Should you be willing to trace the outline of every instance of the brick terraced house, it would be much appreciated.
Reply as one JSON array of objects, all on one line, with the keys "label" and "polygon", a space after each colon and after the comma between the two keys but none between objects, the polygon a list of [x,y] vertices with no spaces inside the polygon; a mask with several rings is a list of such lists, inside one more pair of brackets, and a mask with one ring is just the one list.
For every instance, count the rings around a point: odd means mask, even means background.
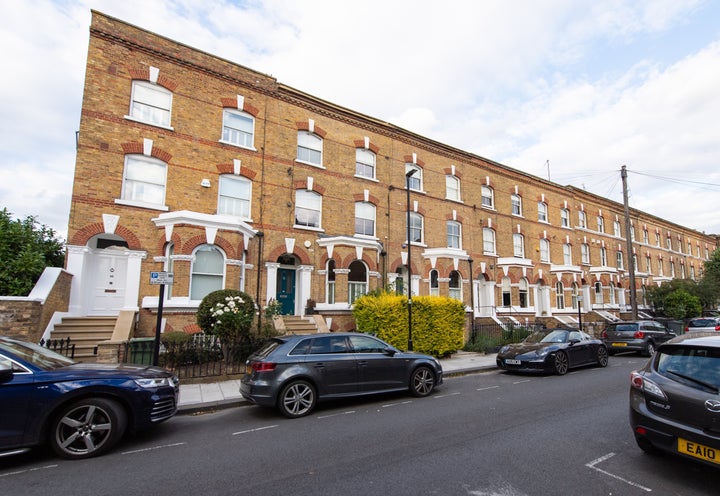
[{"label": "brick terraced house", "polygon": [[[131,311],[137,335],[153,335],[159,300],[158,286],[149,284],[151,271],[173,272],[175,282],[165,290],[163,305],[167,329],[192,329],[199,301],[211,291],[223,288],[241,289],[264,305],[276,299],[287,314],[303,316],[309,299],[332,330],[355,329],[350,307],[362,293],[385,287],[416,295],[445,295],[462,300],[476,321],[551,319],[567,323],[577,322],[578,309],[586,318],[614,318],[629,305],[629,257],[633,257],[639,306],[642,310],[644,288],[678,278],[700,278],[704,262],[716,247],[716,238],[631,208],[632,254],[627,251],[623,205],[573,187],[562,186],[438,142],[286,86],[274,78],[93,11],[68,236],[67,271],[73,275],[68,316],[114,316]],[[411,239],[411,260],[407,260],[407,232]],[[410,204],[410,227],[405,223]]]}]

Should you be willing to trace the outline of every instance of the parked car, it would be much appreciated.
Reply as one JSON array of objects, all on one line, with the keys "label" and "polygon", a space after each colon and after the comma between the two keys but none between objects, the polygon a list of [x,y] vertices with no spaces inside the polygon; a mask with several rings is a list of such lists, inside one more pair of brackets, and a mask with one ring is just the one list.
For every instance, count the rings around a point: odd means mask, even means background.
[{"label": "parked car", "polygon": [[685,328],[685,332],[710,331],[720,331],[720,317],[697,317],[689,320]]},{"label": "parked car", "polygon": [[654,356],[642,369],[632,372],[630,388],[630,422],[638,447],[647,452],[665,451],[706,463],[715,467],[720,467],[720,336],[713,332],[685,334],[659,346]]},{"label": "parked car", "polygon": [[571,329],[558,329],[547,332],[539,331],[531,334],[521,342],[503,346],[499,351],[496,358],[497,366],[502,369],[512,371],[541,372],[553,372],[559,375],[565,375],[570,368],[594,364],[604,367],[608,366],[608,351],[604,343],[579,330]]},{"label": "parked car", "polygon": [[246,363],[247,371],[241,382],[240,391],[243,397],[258,405],[276,407],[287,417],[294,418],[309,414],[315,407],[317,402],[328,399],[395,391],[409,390],[412,395],[419,397],[428,396],[443,380],[443,371],[438,359],[418,353],[400,351],[389,344],[373,336],[360,333],[321,333],[309,335],[291,335],[273,338],[263,347],[249,357]]},{"label": "parked car", "polygon": [[176,413],[179,393],[179,379],[162,368],[124,364],[96,364],[76,363],[72,360],[38,345],[0,336],[0,457],[24,452],[35,446],[48,443],[60,457],[71,459],[89,458],[107,452],[118,442],[127,430],[141,430],[168,419]]},{"label": "parked car", "polygon": [[611,355],[617,352],[633,351],[645,356],[651,357],[658,345],[676,337],[676,334],[659,322],[651,320],[640,320],[638,321],[627,321],[608,324],[602,333],[602,339],[606,345]]}]

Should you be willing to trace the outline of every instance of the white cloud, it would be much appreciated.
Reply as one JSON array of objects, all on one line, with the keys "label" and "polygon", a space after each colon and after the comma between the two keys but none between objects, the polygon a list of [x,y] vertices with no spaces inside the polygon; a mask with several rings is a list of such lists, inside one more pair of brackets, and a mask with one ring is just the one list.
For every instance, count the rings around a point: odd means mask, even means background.
[{"label": "white cloud", "polygon": [[[6,117],[0,125],[0,150],[5,158],[0,173],[0,194],[4,204],[17,216],[35,215],[63,234],[66,228],[74,162],[75,133],[79,123],[91,8],[277,78],[280,82],[338,104],[541,177],[547,177],[548,161],[552,181],[571,184],[620,200],[619,168],[628,164],[632,206],[700,230],[719,233],[716,167],[719,100],[714,96],[720,84],[720,31],[709,22],[720,10],[717,4],[692,0],[616,0],[601,2],[587,0],[505,1],[452,0],[443,4],[427,0],[365,1],[354,5],[328,0],[208,1],[184,0],[84,0],[80,2],[31,0],[0,3],[0,44],[14,48],[6,59],[6,77],[0,80],[0,101]],[[705,185],[657,179],[645,174],[695,180]],[[35,30],[24,29],[32,20]]]}]

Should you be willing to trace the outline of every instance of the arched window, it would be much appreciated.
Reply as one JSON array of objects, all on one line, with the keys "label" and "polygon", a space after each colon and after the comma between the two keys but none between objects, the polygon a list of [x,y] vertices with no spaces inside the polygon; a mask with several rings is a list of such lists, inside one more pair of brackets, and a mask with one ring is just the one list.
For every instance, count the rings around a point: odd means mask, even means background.
[{"label": "arched window", "polygon": [[483,250],[484,254],[490,254],[495,255],[496,251],[495,231],[491,228],[483,228]]},{"label": "arched window", "polygon": [[201,300],[208,294],[213,291],[224,288],[225,266],[225,256],[216,246],[207,244],[197,247],[193,254],[193,258],[191,270],[190,295],[190,300]]},{"label": "arched window", "polygon": [[520,308],[529,308],[529,295],[528,290],[529,286],[527,278],[521,278],[519,282],[519,300]]},{"label": "arched window", "polygon": [[519,195],[515,194],[511,194],[512,215],[521,216],[522,216],[522,199]]},{"label": "arched window", "polygon": [[297,160],[303,162],[313,165],[322,166],[323,162],[322,158],[323,152],[323,139],[319,136],[313,133],[304,130],[298,132],[297,156]]},{"label": "arched window", "polygon": [[438,272],[435,268],[430,271],[430,287],[429,294],[432,296],[439,296],[439,289]]},{"label": "arched window", "polygon": [[547,204],[541,201],[542,202],[538,202],[538,220],[541,222],[548,222],[548,209]]},{"label": "arched window", "polygon": [[326,266],[326,302],[329,304],[335,304],[335,268],[336,264],[334,259],[328,259]]},{"label": "arched window", "polygon": [[146,123],[159,126],[170,127],[172,102],[172,93],[165,88],[149,81],[139,80],[132,81],[132,90],[130,112],[130,118]]},{"label": "arched window", "polygon": [[568,266],[572,265],[572,252],[571,245],[567,243],[566,243],[564,244],[563,245],[563,261],[564,265]]},{"label": "arched window", "polygon": [[572,308],[576,310],[578,309],[579,302],[578,300],[579,292],[579,288],[577,283],[573,282],[571,287],[572,301]]},{"label": "arched window", "polygon": [[227,108],[223,110],[223,120],[222,137],[221,141],[246,148],[253,149],[254,133],[254,125],[255,121],[252,115],[242,111]]},{"label": "arched window", "polygon": [[511,282],[509,277],[503,277],[501,282],[502,290],[502,307],[512,307],[511,290]]},{"label": "arched window", "polygon": [[[423,191],[423,172],[421,168],[411,163],[405,163],[406,183],[410,190],[417,191]],[[407,177],[407,175],[411,170],[415,170],[415,173],[411,176]]]},{"label": "arched window", "polygon": [[355,234],[363,236],[369,236],[374,237],[375,235],[376,207],[372,203],[364,202],[355,202]]},{"label": "arched window", "polygon": [[550,263],[550,244],[548,240],[543,238],[544,239],[540,239],[539,245],[540,249],[540,261],[543,262]]},{"label": "arched window", "polygon": [[447,221],[446,225],[447,231],[447,246],[451,248],[462,249],[461,234],[461,223],[454,221]]},{"label": "arched window", "polygon": [[459,178],[453,175],[446,175],[446,198],[450,200],[457,201],[461,201],[460,190],[460,182]]},{"label": "arched window", "polygon": [[[174,244],[171,240],[170,242],[166,243],[164,252],[165,256],[165,260],[163,269],[165,272],[172,273],[174,272]],[[170,300],[172,297],[172,292],[173,284],[167,284],[165,290],[165,299]]]},{"label": "arched window", "polygon": [[484,184],[481,188],[481,203],[483,207],[490,208],[494,208],[494,192],[492,188]]},{"label": "arched window", "polygon": [[454,270],[450,272],[449,289],[449,297],[462,301],[462,282],[461,277],[458,271]]},{"label": "arched window", "polygon": [[597,281],[594,285],[595,291],[595,303],[599,305],[603,305],[603,291],[601,282]]},{"label": "arched window", "polygon": [[368,272],[364,263],[358,260],[354,260],[349,266],[348,283],[348,287],[349,303],[352,305],[357,298],[367,293],[368,283]]},{"label": "arched window", "polygon": [[376,154],[369,150],[362,148],[356,148],[356,170],[355,174],[356,176],[368,179],[375,179],[376,169]]},{"label": "arched window", "polygon": [[410,215],[410,241],[414,243],[423,244],[423,216],[415,212],[411,212]]},{"label": "arched window", "polygon": [[248,179],[230,174],[222,174],[219,179],[218,210],[218,214],[223,215],[230,215],[240,217],[246,219],[250,219],[250,212],[252,183]]},{"label": "arched window", "polygon": [[615,284],[611,282],[609,288],[609,304],[614,305],[616,302],[616,289]]},{"label": "arched window", "polygon": [[517,234],[513,234],[513,251],[514,257],[520,258],[524,258],[525,254],[524,249],[524,238],[522,234]]},{"label": "arched window", "polygon": [[557,309],[564,309],[565,307],[564,290],[564,286],[562,282],[558,281],[556,284],[556,305]]}]

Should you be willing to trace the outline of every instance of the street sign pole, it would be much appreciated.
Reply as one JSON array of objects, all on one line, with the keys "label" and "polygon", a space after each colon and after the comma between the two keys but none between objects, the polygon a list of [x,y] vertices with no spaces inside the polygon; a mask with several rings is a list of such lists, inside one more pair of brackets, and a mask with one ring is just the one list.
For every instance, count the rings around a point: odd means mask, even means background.
[{"label": "street sign pole", "polygon": [[160,342],[163,308],[164,296],[165,284],[161,284],[159,291],[159,297],[157,317],[155,339],[153,355],[153,365],[158,367],[159,363],[159,354]]}]

